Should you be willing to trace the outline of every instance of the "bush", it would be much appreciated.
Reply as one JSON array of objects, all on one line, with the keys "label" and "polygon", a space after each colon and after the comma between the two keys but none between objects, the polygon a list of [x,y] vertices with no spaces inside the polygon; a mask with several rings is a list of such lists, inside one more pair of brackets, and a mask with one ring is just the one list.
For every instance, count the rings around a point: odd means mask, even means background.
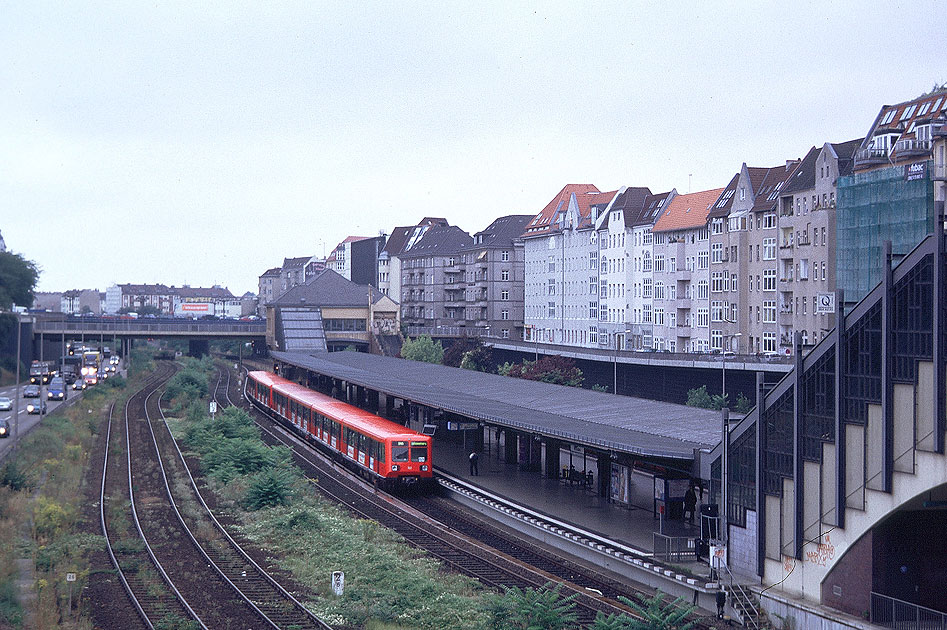
[{"label": "bush", "polygon": [[473,370],[487,373],[491,373],[494,368],[493,354],[491,349],[481,344],[477,347],[464,353],[460,366],[463,369]]},{"label": "bush", "polygon": [[719,410],[729,405],[728,396],[716,395],[710,395],[705,384],[699,388],[695,388],[688,391],[688,395],[686,403],[687,406]]},{"label": "bush", "polygon": [[541,628],[545,630],[564,630],[578,627],[576,623],[575,602],[576,594],[564,598],[560,593],[561,584],[551,588],[548,583],[543,589],[528,588],[523,591],[515,587],[506,588],[504,595],[494,597],[489,603],[492,620],[491,627],[497,630],[529,630]]},{"label": "bush", "polygon": [[0,474],[0,486],[5,486],[15,491],[18,491],[28,487],[28,479],[26,475],[18,466],[16,460],[11,459],[3,468]]},{"label": "bush", "polygon": [[254,511],[270,507],[287,504],[294,494],[293,487],[297,478],[292,469],[277,467],[269,467],[251,476],[249,486],[243,502],[245,507],[249,510]]},{"label": "bush", "polygon": [[444,348],[440,342],[434,342],[432,338],[428,335],[422,335],[414,340],[406,339],[402,345],[401,354],[402,358],[412,360],[437,364],[442,364],[444,353]]}]

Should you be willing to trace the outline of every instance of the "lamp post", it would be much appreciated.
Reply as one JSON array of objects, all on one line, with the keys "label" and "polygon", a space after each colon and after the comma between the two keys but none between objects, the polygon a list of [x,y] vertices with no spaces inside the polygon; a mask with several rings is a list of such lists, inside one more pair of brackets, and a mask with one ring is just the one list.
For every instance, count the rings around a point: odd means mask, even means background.
[{"label": "lamp post", "polygon": [[[614,346],[613,369],[613,393],[617,395],[617,366],[618,344],[618,338],[619,332],[614,332]],[[627,329],[622,334],[623,340],[627,341],[627,336],[631,331]]]},{"label": "lamp post", "polygon": [[[729,344],[724,344],[724,348],[722,354],[723,361],[722,364],[722,397],[726,398],[726,361]],[[742,333],[729,334],[731,335],[723,335],[723,339],[731,338],[735,339],[741,337]]]}]

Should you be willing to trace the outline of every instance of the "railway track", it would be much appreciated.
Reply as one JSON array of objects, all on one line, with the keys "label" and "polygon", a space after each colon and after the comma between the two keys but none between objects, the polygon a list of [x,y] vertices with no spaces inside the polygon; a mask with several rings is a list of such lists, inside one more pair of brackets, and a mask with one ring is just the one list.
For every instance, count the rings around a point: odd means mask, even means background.
[{"label": "railway track", "polygon": [[[125,469],[128,481],[127,491],[121,492],[120,484],[108,478],[118,474],[106,459],[103,469],[101,519],[111,558],[145,626],[151,628],[169,616],[196,621],[202,628],[234,627],[239,628],[331,628],[314,616],[253,561],[219,524],[203,500],[163,419],[157,392],[174,370],[165,364],[160,364],[159,373],[127,401],[125,413]],[[125,501],[130,503],[135,528],[125,527],[107,506]],[[112,427],[111,417],[107,436],[111,439]],[[160,582],[152,578],[156,575],[162,576]]]},{"label": "railway track", "polygon": [[[397,532],[413,546],[423,549],[460,573],[474,577],[486,585],[493,587],[541,588],[551,583],[559,584],[563,596],[574,595],[579,623],[584,626],[592,622],[598,612],[631,614],[631,610],[616,600],[600,595],[586,585],[594,582],[587,577],[582,584],[563,576],[578,577],[575,566],[560,559],[557,571],[550,571],[555,561],[551,556],[543,561],[541,569],[526,560],[521,560],[490,545],[452,531],[457,519],[446,523],[438,522],[438,517],[428,517],[402,503],[390,500],[388,495],[381,496],[369,485],[340,470],[337,464],[314,452],[309,445],[253,414],[267,441],[291,447],[298,463],[325,496],[345,506],[357,516],[377,522]],[[218,394],[221,403],[233,404],[229,390],[226,395]]]}]

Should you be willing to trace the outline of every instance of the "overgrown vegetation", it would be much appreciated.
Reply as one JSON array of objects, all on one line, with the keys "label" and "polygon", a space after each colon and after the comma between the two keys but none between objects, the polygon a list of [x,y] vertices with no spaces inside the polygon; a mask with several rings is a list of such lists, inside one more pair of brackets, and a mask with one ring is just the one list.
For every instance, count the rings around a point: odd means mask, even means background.
[{"label": "overgrown vegetation", "polygon": [[502,375],[555,384],[577,387],[581,387],[584,377],[582,372],[571,358],[553,355],[544,357],[534,361],[525,360],[521,363],[505,363],[498,368],[498,373]]},{"label": "overgrown vegetation", "polygon": [[409,339],[405,339],[401,349],[401,357],[407,359],[424,362],[438,364],[442,364],[444,356],[444,348],[440,342],[436,342],[428,335],[422,335],[413,340]]},{"label": "overgrown vegetation", "polygon": [[[729,406],[729,395],[725,395],[709,394],[705,384],[699,388],[695,388],[688,390],[686,405],[701,408],[719,410]],[[730,409],[737,413],[743,414],[747,413],[751,410],[752,406],[748,398],[742,392],[738,395],[736,404]]]},{"label": "overgrown vegetation", "polygon": [[[89,574],[89,553],[103,547],[102,537],[84,532],[80,519],[84,498],[82,480],[101,420],[111,401],[121,399],[126,387],[125,378],[114,376],[85,392],[77,403],[44,417],[40,425],[21,440],[16,456],[9,456],[0,471],[0,530],[6,534],[0,538],[0,627],[21,627],[23,615],[16,588],[17,558],[32,557],[34,561],[36,603],[32,611],[37,627],[59,627],[68,621],[83,628],[83,590]],[[77,580],[73,585],[73,610],[68,609],[68,586],[64,580],[66,572],[76,573]]]}]

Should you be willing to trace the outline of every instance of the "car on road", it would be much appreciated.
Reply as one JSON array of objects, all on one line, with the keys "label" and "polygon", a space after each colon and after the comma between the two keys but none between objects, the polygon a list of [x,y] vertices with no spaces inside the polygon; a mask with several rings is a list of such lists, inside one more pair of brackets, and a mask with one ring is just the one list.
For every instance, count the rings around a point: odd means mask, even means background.
[{"label": "car on road", "polygon": [[47,406],[46,402],[41,400],[42,401],[32,402],[27,405],[27,414],[47,414]]},{"label": "car on road", "polygon": [[68,397],[68,391],[64,379],[61,377],[56,377],[51,380],[47,392],[47,398],[50,400],[66,400]]},{"label": "car on road", "polygon": [[23,391],[23,398],[38,398],[40,395],[40,389],[39,385],[32,384],[26,386]]},{"label": "car on road", "polygon": [[79,378],[72,384],[73,390],[80,391],[86,389],[86,383],[85,379]]},{"label": "car on road", "polygon": [[13,404],[13,400],[8,397],[0,396],[0,411],[8,411],[12,410]]},{"label": "car on road", "polygon": [[9,437],[10,433],[10,428],[9,421],[5,420],[0,420],[0,438],[5,438]]}]

